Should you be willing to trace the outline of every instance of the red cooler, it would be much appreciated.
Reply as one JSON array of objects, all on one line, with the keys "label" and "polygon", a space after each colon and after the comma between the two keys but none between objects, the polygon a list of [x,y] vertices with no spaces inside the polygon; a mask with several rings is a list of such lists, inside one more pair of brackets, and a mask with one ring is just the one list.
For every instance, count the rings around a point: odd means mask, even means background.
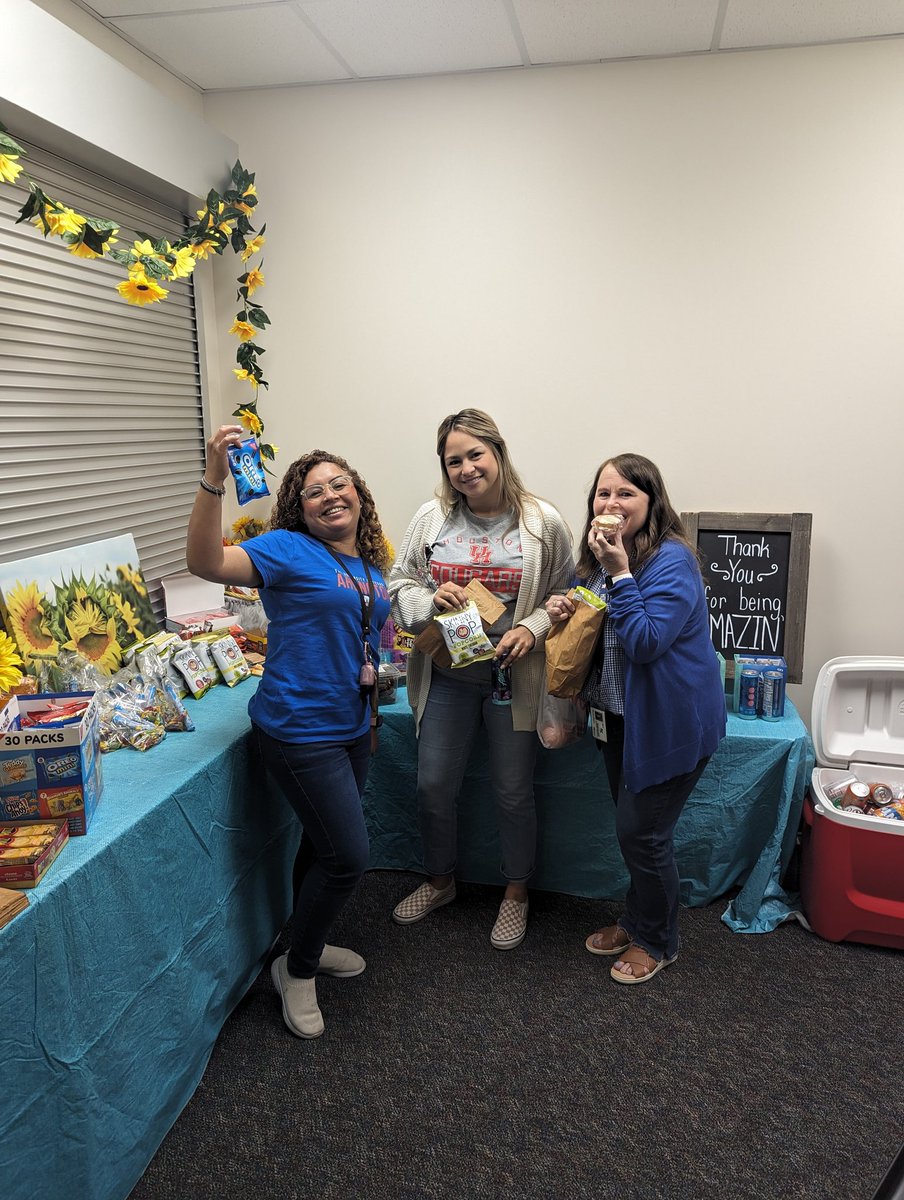
[{"label": "red cooler", "polygon": [[[844,657],[830,660],[820,671],[812,701],[812,731],[817,764],[812,773],[810,790],[804,801],[804,830],[801,865],[801,891],[804,912],[814,932],[831,941],[852,941],[904,949],[904,802],[895,799],[904,790],[904,657]],[[860,811],[862,786],[833,801],[828,794],[852,778],[865,785],[885,784],[891,792],[892,803],[880,806],[866,802]],[[875,798],[887,798],[886,792],[877,792]]]}]

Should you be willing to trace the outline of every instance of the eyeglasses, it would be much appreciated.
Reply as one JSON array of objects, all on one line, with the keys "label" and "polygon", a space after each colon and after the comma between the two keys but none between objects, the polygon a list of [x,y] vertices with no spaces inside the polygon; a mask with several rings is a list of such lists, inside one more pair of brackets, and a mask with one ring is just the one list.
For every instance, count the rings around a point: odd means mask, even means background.
[{"label": "eyeglasses", "polygon": [[336,495],[340,495],[353,486],[353,482],[348,476],[340,475],[331,480],[327,485],[315,484],[301,490],[300,494],[303,500],[314,501],[323,496],[327,488]]}]

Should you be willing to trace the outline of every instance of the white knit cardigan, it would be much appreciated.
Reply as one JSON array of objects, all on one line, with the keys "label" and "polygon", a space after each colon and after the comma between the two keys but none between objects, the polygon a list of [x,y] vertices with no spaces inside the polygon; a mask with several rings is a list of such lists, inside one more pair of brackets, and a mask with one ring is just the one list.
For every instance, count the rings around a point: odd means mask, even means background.
[{"label": "white knit cardigan", "polygon": [[[543,604],[552,592],[567,590],[573,582],[574,572],[571,537],[563,518],[553,506],[536,498],[527,499],[519,526],[523,558],[523,573],[513,615],[513,625],[523,625],[534,634],[535,644],[531,652],[512,665],[512,705],[513,729],[535,729],[540,698],[545,691],[545,639],[551,625]],[[393,619],[398,628],[416,634],[422,631],[438,612],[433,603],[433,590],[423,581],[430,577],[426,549],[433,546],[447,517],[439,500],[431,500],[416,512],[407,530],[388,580]],[[407,664],[407,689],[418,732],[430,687],[432,660],[418,651],[412,651]]]}]

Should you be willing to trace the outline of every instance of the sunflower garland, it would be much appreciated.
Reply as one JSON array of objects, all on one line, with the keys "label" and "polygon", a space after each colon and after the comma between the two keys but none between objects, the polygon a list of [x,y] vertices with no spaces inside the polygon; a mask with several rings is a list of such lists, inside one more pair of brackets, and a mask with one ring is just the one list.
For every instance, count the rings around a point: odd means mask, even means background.
[{"label": "sunflower garland", "polygon": [[[222,195],[212,188],[203,207],[196,212],[197,219],[177,240],[155,239],[141,231],[129,249],[118,247],[118,224],[79,213],[50,196],[23,172],[19,159],[27,154],[0,122],[0,182],[29,187],[30,194],[16,222],[30,221],[46,237],[59,237],[74,256],[85,259],[109,258],[126,268],[127,278],[116,289],[129,304],[143,307],[163,301],[169,293],[163,283],[189,277],[198,262],[223,253],[227,246],[240,256],[243,264],[262,252],[266,224],[257,231],[251,223],[258,203],[254,174],[247,172],[238,160],[232,168],[229,185]],[[239,310],[229,332],[238,338],[236,379],[249,384],[253,397],[239,404],[232,415],[257,439],[265,470],[278,452],[278,447],[260,440],[265,427],[258,408],[259,390],[269,388],[258,359],[265,351],[254,339],[271,323],[265,309],[251,297],[264,283],[263,260],[238,277],[237,301]]]}]

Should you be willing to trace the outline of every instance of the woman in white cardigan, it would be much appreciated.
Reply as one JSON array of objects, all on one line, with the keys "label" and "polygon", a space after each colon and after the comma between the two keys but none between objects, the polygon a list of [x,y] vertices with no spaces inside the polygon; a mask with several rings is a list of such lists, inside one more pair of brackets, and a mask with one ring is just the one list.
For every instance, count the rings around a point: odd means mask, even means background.
[{"label": "woman in white cardigan", "polygon": [[[506,445],[493,419],[478,409],[466,409],[443,420],[436,437],[443,478],[438,498],[420,507],[409,526],[388,583],[396,625],[416,635],[438,614],[461,608],[469,598],[463,589],[475,577],[505,604],[505,612],[488,632],[497,657],[456,668],[442,668],[415,650],[408,663],[408,690],[419,738],[417,798],[424,864],[429,879],[397,905],[392,916],[400,924],[412,924],[454,899],[457,838],[456,805],[463,777],[481,723],[487,728],[492,786],[496,805],[506,889],[491,935],[491,944],[499,950],[515,948],[526,935],[529,879],[535,866],[536,828],[533,782],[538,705],[545,688],[544,641],[551,624],[543,604],[552,593],[568,589],[574,572],[570,532],[556,508],[527,492],[509,458]],[[493,699],[492,666],[510,669],[511,701],[505,704]]]}]

